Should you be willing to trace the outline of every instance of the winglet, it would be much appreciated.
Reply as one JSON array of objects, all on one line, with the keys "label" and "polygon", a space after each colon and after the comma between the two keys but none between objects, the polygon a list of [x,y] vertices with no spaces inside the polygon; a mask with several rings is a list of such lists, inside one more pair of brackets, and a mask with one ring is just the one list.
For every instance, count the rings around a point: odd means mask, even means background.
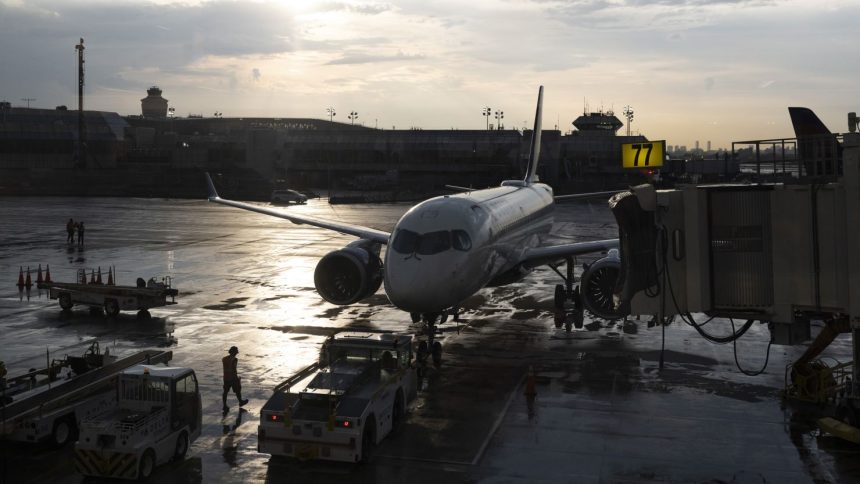
[{"label": "winglet", "polygon": [[536,177],[535,175],[540,153],[542,111],[543,86],[540,86],[537,104],[536,113],[529,154],[528,164],[524,181],[527,184],[532,183]]},{"label": "winglet", "polygon": [[212,180],[208,172],[205,172],[205,176],[207,181],[208,187],[208,196],[209,202],[220,198],[216,190]]}]

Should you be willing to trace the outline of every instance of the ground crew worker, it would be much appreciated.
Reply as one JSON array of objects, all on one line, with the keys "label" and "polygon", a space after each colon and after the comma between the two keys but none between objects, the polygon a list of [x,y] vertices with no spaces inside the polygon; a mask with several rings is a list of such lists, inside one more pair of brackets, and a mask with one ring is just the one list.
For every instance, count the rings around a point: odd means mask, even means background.
[{"label": "ground crew worker", "polygon": [[243,399],[241,395],[241,386],[240,379],[237,373],[237,359],[235,355],[239,352],[237,346],[232,346],[228,351],[228,355],[222,358],[223,370],[223,381],[222,408],[225,412],[229,410],[226,401],[228,393],[232,389],[236,395],[239,402],[240,407],[248,403],[248,399]]},{"label": "ground crew worker", "polygon": [[74,243],[74,238],[75,224],[72,218],[70,218],[68,222],[66,227],[67,231],[67,243]]},{"label": "ground crew worker", "polygon": [[84,237],[85,229],[84,224],[85,223],[81,222],[78,225],[78,244],[79,246],[83,246],[84,242]]}]

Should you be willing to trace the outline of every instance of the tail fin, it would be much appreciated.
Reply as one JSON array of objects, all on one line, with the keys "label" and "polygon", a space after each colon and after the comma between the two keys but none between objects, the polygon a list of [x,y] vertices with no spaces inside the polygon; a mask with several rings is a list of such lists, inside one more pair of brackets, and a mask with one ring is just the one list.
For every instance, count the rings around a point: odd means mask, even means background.
[{"label": "tail fin", "polygon": [[532,136],[526,173],[524,180],[525,184],[529,184],[533,182],[536,177],[535,175],[539,158],[540,152],[542,109],[543,86],[540,86],[539,91],[533,132]]},{"label": "tail fin", "polygon": [[790,107],[788,108],[796,137],[799,138],[813,136],[828,135],[832,133],[829,130],[811,109],[800,107]]}]

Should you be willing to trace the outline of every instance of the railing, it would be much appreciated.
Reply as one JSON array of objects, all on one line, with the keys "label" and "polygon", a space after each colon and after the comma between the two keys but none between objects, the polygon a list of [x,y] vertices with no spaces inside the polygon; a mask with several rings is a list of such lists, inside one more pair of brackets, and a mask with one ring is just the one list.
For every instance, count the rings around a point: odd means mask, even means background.
[{"label": "railing", "polygon": [[807,136],[796,138],[788,138],[742,141],[732,142],[732,159],[740,161],[742,174],[753,175],[756,181],[809,182],[825,182],[834,181],[842,175],[842,134]]}]

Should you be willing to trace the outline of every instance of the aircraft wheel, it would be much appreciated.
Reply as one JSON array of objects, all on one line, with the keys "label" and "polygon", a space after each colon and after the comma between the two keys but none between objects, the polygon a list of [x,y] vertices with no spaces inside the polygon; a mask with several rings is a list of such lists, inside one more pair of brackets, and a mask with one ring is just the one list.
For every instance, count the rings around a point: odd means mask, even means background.
[{"label": "aircraft wheel", "polygon": [[555,307],[559,309],[563,309],[567,296],[565,288],[563,284],[557,284],[555,287],[554,299],[554,303]]},{"label": "aircraft wheel", "polygon": [[557,308],[554,312],[554,324],[556,329],[560,329],[564,324],[566,316],[564,311]]},{"label": "aircraft wheel", "polygon": [[434,365],[438,368],[442,362],[442,346],[440,342],[437,341],[432,344],[432,357]]},{"label": "aircraft wheel", "polygon": [[70,293],[61,293],[59,296],[59,304],[62,310],[67,311],[71,310],[73,305]]},{"label": "aircraft wheel", "polygon": [[119,313],[119,307],[117,301],[113,299],[106,299],[104,305],[105,312],[108,317],[116,317]]},{"label": "aircraft wheel", "polygon": [[583,327],[584,321],[584,311],[580,309],[574,311],[573,318],[574,316],[574,320],[573,322],[576,328],[579,329]]}]

